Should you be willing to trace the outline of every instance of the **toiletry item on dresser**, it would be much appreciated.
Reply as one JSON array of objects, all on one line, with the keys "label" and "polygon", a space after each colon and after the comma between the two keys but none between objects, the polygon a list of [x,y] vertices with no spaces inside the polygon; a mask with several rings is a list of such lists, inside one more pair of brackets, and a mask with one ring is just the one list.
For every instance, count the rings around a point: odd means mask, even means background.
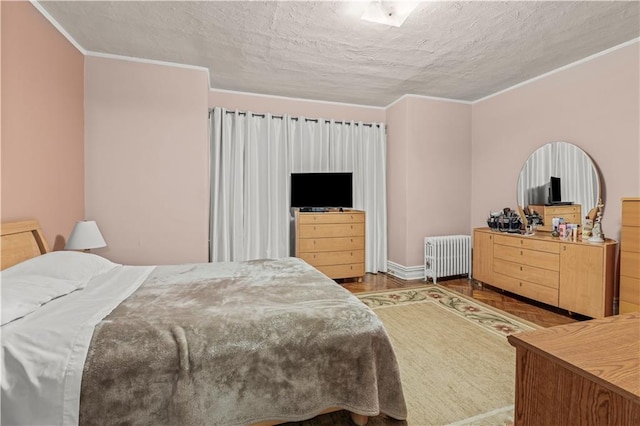
[{"label": "toiletry item on dresser", "polygon": [[585,239],[589,238],[592,234],[593,224],[593,220],[592,220],[587,216],[584,220],[584,222],[582,232],[582,238]]}]

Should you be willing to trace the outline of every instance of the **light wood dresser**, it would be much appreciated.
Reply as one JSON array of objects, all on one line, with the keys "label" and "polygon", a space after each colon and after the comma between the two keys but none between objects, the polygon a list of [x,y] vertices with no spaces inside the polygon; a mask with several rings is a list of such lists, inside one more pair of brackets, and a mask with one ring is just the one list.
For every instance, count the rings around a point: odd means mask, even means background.
[{"label": "light wood dresser", "polygon": [[595,318],[613,315],[614,276],[617,242],[608,240],[600,244],[559,239],[543,233],[527,236],[492,231],[488,228],[474,229],[473,259],[473,277],[480,281],[519,295],[576,313]]},{"label": "light wood dresser", "polygon": [[516,348],[516,380],[514,425],[607,425],[612,426],[640,424],[640,312],[630,313],[516,334],[508,337],[508,341]]},{"label": "light wood dresser", "polygon": [[319,213],[295,211],[296,232],[295,241],[295,255],[313,266],[331,278],[335,279],[356,277],[361,278],[365,273],[365,211],[347,210],[342,212],[332,211]]},{"label": "light wood dresser", "polygon": [[619,301],[619,312],[623,313],[636,311],[640,311],[640,198],[622,198],[622,224],[620,254],[620,278]]},{"label": "light wood dresser", "polygon": [[538,230],[550,232],[552,231],[552,219],[555,217],[560,217],[564,218],[565,223],[580,224],[582,227],[583,219],[581,205],[575,204],[571,205],[528,205],[529,209],[537,212],[542,216],[544,224],[543,226],[538,226]]}]

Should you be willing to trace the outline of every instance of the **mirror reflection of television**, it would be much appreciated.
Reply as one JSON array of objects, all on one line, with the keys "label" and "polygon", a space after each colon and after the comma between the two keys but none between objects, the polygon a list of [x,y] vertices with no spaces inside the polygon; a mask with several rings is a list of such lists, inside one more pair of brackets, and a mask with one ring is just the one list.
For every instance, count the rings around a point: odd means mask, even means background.
[{"label": "mirror reflection of television", "polygon": [[549,195],[549,204],[557,204],[562,202],[561,187],[561,178],[550,176]]},{"label": "mirror reflection of television", "polygon": [[351,172],[326,172],[324,173],[291,173],[291,207],[304,208],[353,208],[353,180]]}]

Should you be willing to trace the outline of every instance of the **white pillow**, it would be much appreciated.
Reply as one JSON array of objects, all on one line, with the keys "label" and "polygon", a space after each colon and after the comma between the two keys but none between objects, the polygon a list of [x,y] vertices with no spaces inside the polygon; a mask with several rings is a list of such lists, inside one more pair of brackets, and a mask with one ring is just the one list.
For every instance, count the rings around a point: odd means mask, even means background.
[{"label": "white pillow", "polygon": [[16,319],[23,317],[36,310],[41,306],[54,299],[65,295],[82,288],[85,283],[81,281],[68,280],[37,275],[24,275],[7,277],[3,274],[0,281],[1,303],[1,326]]},{"label": "white pillow", "polygon": [[94,277],[110,270],[119,265],[100,256],[89,253],[70,251],[54,251],[28,260],[15,265],[2,271],[2,277],[13,277],[27,275],[38,275],[66,280],[79,281],[86,283]]}]

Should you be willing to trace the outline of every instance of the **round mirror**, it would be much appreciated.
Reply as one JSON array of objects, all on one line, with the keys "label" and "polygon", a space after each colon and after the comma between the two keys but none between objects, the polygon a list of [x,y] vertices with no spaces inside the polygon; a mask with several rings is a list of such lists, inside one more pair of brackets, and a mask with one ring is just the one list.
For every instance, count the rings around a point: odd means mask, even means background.
[{"label": "round mirror", "polygon": [[520,173],[517,186],[517,200],[518,206],[524,209],[536,206],[536,211],[543,209],[547,206],[573,206],[577,216],[582,219],[595,208],[600,197],[600,180],[597,169],[589,156],[575,145],[564,142],[553,142],[545,145],[533,152],[524,165]]}]

